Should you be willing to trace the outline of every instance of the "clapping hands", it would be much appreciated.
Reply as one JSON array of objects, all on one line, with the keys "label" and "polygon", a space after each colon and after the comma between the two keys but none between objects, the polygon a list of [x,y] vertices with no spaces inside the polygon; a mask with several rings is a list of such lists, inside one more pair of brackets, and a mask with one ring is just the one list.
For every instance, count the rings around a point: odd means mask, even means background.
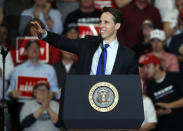
[{"label": "clapping hands", "polygon": [[172,106],[168,103],[165,103],[159,102],[155,104],[161,108],[157,110],[157,115],[159,116],[163,115],[167,115],[171,113],[172,112],[171,107]]}]

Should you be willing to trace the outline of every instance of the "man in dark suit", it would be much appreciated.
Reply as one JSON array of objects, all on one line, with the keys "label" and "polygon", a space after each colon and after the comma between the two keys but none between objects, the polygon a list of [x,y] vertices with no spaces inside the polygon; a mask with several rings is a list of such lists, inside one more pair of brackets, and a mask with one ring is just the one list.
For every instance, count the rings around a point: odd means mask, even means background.
[{"label": "man in dark suit", "polygon": [[[117,32],[120,28],[122,19],[120,11],[117,9],[109,7],[105,7],[102,14],[100,18],[100,22],[99,26],[100,32],[101,37],[93,36],[87,36],[83,39],[79,39],[73,40],[65,38],[50,32],[48,32],[44,29],[35,21],[31,21],[32,26],[32,30],[37,33],[37,36],[42,38],[45,42],[46,41],[56,47],[70,52],[78,54],[78,63],[77,72],[81,74],[85,74],[96,75],[101,74],[101,67],[102,69],[102,74],[108,75],[115,74],[137,74],[138,72],[137,63],[135,59],[135,53],[130,49],[123,45],[118,42],[117,37]],[[103,54],[103,57],[101,57],[101,54]]]}]

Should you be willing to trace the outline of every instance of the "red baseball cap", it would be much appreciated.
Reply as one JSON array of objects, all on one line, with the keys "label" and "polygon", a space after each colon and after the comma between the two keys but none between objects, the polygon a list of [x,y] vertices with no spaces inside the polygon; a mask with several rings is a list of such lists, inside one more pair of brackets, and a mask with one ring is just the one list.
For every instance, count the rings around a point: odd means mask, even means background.
[{"label": "red baseball cap", "polygon": [[48,82],[43,80],[42,80],[40,81],[39,81],[35,84],[34,89],[34,90],[40,87],[41,86],[45,86],[48,90],[50,87],[50,86]]},{"label": "red baseball cap", "polygon": [[144,56],[146,57],[138,64],[142,65],[155,64],[157,64],[161,66],[161,59],[154,55],[150,54]]}]

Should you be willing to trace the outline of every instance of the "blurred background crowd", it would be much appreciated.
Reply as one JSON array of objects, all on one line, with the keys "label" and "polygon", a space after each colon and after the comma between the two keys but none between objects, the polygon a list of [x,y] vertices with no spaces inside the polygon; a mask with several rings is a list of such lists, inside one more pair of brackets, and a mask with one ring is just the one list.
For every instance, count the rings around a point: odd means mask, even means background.
[{"label": "blurred background crowd", "polygon": [[[9,48],[10,50],[6,58],[5,83],[5,97],[7,106],[5,125],[7,131],[38,131],[45,130],[56,131],[60,129],[58,114],[59,110],[59,99],[61,95],[61,90],[65,85],[66,74],[76,74],[77,59],[77,55],[58,49],[34,37],[34,33],[31,30],[29,20],[36,19],[41,22],[43,27],[48,31],[56,33],[70,39],[84,38],[87,35],[98,35],[99,31],[98,26],[100,19],[101,12],[103,7],[109,7],[118,8],[121,12],[123,17],[122,26],[118,33],[118,38],[119,42],[134,50],[136,54],[136,59],[139,64],[139,72],[143,82],[143,96],[145,120],[139,131],[148,131],[152,130],[163,131],[182,131],[183,127],[181,123],[183,120],[183,59],[183,0],[0,0],[0,49],[5,48]],[[2,79],[3,73],[3,63],[0,61],[0,99],[2,99],[3,89]],[[2,113],[0,119],[2,122]],[[2,62],[2,56],[0,59]]]}]

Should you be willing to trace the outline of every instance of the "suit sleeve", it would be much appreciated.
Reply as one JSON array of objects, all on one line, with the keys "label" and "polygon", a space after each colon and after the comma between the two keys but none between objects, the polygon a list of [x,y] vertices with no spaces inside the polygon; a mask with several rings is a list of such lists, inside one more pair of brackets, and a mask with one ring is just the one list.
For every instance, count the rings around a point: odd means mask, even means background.
[{"label": "suit sleeve", "polygon": [[43,39],[45,41],[57,48],[68,51],[69,52],[71,52],[77,54],[79,53],[80,45],[84,42],[81,42],[85,39],[76,39],[72,40],[74,39],[69,39],[56,34],[51,32],[48,32],[47,37]]}]

